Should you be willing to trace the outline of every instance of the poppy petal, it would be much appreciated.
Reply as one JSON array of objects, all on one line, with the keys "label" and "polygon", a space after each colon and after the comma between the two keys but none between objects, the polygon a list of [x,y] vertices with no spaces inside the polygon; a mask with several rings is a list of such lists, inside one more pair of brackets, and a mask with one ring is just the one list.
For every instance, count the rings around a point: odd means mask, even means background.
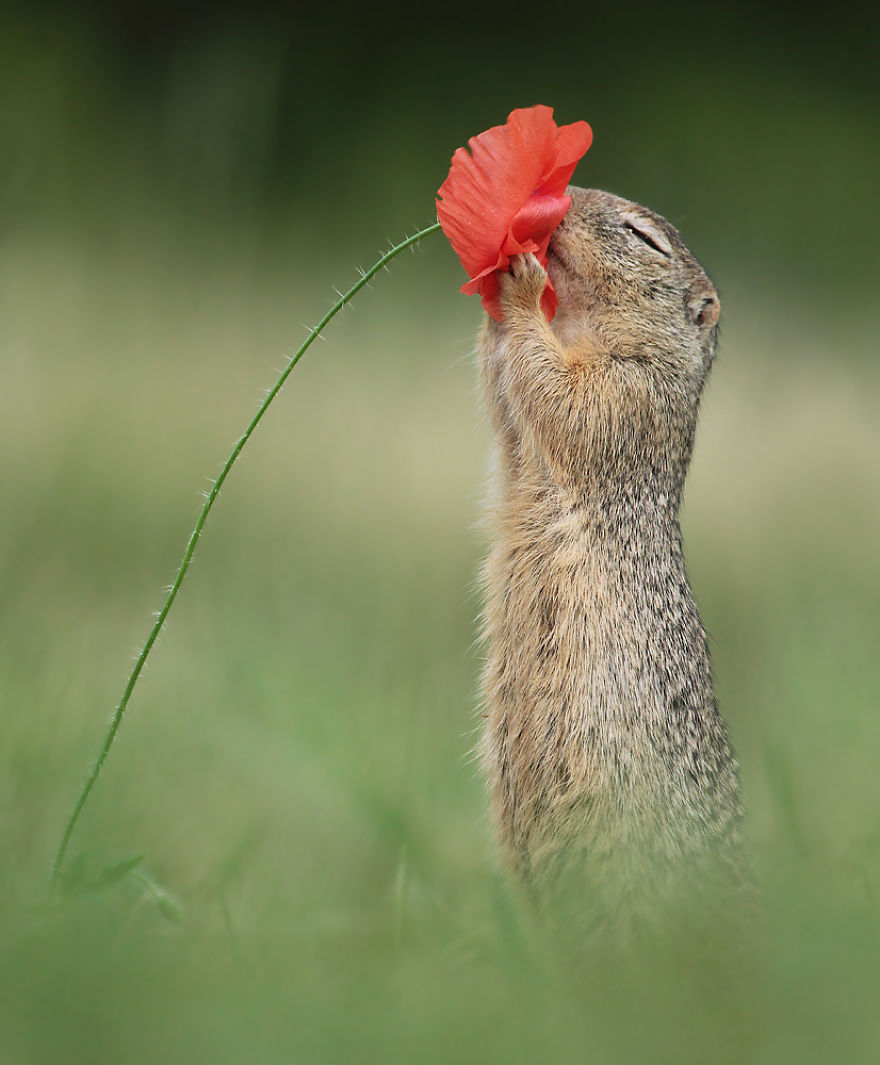
[{"label": "poppy petal", "polygon": [[577,164],[592,144],[593,135],[591,127],[584,120],[559,128],[556,150],[555,168],[542,180],[541,191],[551,195],[562,195],[570,181]]},{"label": "poppy petal", "polygon": [[[438,191],[437,214],[442,228],[470,278],[461,291],[480,294],[486,311],[501,321],[498,273],[508,269],[511,255],[534,252],[546,266],[549,239],[571,205],[564,192],[578,161],[589,147],[593,134],[585,121],[558,128],[550,108],[542,105],[511,111],[506,125],[494,127],[469,140],[468,149],[458,148],[453,156],[449,176]],[[550,319],[556,311],[557,299],[549,283],[541,303]]]},{"label": "poppy petal", "polygon": [[558,305],[558,298],[553,285],[549,277],[541,298],[541,307],[548,321],[552,321],[555,315]]},{"label": "poppy petal", "polygon": [[571,196],[550,196],[535,193],[531,196],[515,215],[510,224],[510,233],[519,241],[525,241],[530,238],[539,245],[556,229],[569,209],[571,201]]}]

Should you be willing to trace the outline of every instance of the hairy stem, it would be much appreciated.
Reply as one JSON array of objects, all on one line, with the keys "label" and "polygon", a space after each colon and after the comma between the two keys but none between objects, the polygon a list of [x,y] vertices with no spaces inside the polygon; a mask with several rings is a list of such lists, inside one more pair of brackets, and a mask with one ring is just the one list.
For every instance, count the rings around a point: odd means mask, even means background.
[{"label": "hairy stem", "polygon": [[55,884],[62,869],[69,843],[79,818],[106,760],[129,702],[147,659],[181,587],[194,554],[204,526],[222,487],[235,462],[271,404],[282,388],[293,368],[331,320],[372,278],[398,254],[440,228],[436,222],[393,246],[345,293],[339,299],[309,333],[305,341],[291,358],[230,453],[205,500],[187,544],[175,578],[157,615],[154,624],[130,674],[122,696],[114,712],[98,758],[90,770],[66,824],[51,870],[50,882]]}]

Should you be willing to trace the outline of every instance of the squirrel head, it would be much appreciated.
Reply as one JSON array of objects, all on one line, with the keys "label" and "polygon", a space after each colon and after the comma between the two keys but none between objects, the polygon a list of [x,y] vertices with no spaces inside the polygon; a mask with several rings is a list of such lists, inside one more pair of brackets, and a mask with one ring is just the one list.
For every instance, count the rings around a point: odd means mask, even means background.
[{"label": "squirrel head", "polygon": [[665,219],[646,208],[606,192],[570,186],[571,207],[554,234],[549,247],[548,272],[560,301],[552,326],[562,342],[571,347],[583,343],[606,352],[609,357],[643,367],[655,385],[698,397],[715,355],[720,302],[712,282],[683,243],[676,229]]}]

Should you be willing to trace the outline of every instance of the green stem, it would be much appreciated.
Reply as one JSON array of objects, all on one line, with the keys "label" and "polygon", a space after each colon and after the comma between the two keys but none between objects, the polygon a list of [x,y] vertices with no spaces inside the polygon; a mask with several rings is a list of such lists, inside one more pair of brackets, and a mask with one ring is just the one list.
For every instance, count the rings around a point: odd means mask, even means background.
[{"label": "green stem", "polygon": [[152,648],[161,630],[185,577],[207,518],[233,465],[271,404],[279,393],[293,368],[331,320],[372,278],[398,254],[440,228],[439,223],[435,223],[390,248],[329,310],[290,359],[225,462],[208,495],[191,534],[176,576],[129,677],[121,699],[114,712],[100,754],[91,769],[70,815],[54,859],[49,882],[55,883],[61,871],[70,840],[85,804],[103,767],[132,694]]}]

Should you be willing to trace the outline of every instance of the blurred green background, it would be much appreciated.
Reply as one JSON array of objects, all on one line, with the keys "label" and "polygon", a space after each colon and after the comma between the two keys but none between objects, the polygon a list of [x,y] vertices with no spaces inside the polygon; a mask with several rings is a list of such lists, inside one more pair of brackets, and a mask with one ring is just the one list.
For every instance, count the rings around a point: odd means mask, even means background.
[{"label": "blurred green background", "polygon": [[[876,1062],[880,1043],[880,775],[880,377],[875,306],[880,267],[877,9],[675,5],[452,12],[409,5],[278,7],[265,1],[184,8],[162,1],[148,5],[5,5],[0,11],[0,573],[0,1062],[38,1062]],[[394,263],[308,353],[231,476],[71,848],[84,882],[142,852],[141,876],[77,896],[58,912],[45,910],[47,871],[65,819],[190,531],[204,490],[282,364],[331,302],[387,244],[433,220],[433,199],[454,148],[521,105],[551,103],[560,122],[588,119],[596,140],[574,179],[642,201],[671,219],[719,285],[724,309],[722,349],[706,398],[684,516],[690,572],[712,641],[719,697],[741,759],[751,845],[768,915],[750,979],[707,981],[696,959],[662,952],[596,956],[574,971],[535,948],[494,860],[482,786],[470,756],[476,725],[475,575],[484,547],[478,523],[488,441],[471,355],[480,307],[457,294],[462,269],[439,235]]]}]

